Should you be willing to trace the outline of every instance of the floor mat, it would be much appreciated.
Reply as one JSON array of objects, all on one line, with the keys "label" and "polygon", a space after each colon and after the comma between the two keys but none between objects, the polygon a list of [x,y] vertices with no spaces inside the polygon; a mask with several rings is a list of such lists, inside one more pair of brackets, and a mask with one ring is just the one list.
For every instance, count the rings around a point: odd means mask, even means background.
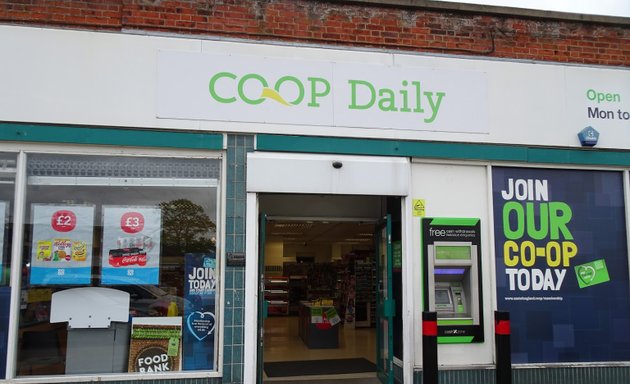
[{"label": "floor mat", "polygon": [[298,361],[272,362],[264,363],[264,370],[268,377],[283,377],[291,376],[322,375],[345,374],[353,373],[372,372],[376,371],[376,365],[364,358],[351,358],[349,359],[334,359],[320,360]]}]

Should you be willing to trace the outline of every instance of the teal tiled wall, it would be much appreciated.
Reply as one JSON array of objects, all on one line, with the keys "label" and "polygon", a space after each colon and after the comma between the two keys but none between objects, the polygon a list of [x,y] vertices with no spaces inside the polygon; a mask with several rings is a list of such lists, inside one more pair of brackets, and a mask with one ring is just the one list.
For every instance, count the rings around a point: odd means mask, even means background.
[{"label": "teal tiled wall", "polygon": [[[225,253],[231,252],[244,253],[246,244],[245,233],[246,177],[246,158],[247,152],[253,151],[254,136],[228,135],[228,140],[226,164],[227,168],[226,181],[226,219],[225,230],[226,236]],[[244,359],[243,353],[244,337],[244,315],[245,267],[225,267],[225,274],[224,344],[223,383],[243,383]]]}]

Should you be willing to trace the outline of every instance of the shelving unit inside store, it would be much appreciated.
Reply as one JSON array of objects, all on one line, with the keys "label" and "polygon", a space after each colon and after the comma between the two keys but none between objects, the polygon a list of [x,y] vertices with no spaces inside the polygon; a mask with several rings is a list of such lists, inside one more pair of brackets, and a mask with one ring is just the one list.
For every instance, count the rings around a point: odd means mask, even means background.
[{"label": "shelving unit inside store", "polygon": [[299,312],[300,301],[306,300],[307,296],[308,284],[308,276],[304,275],[290,275],[289,278],[289,313],[292,315],[297,315]]},{"label": "shelving unit inside store", "polygon": [[289,281],[288,277],[281,276],[265,277],[265,289],[264,293],[265,299],[268,303],[268,315],[289,315]]},{"label": "shelving unit inside store", "polygon": [[355,260],[356,288],[356,321],[355,326],[360,327],[374,327],[376,318],[375,314],[376,304],[376,270],[374,262],[371,258],[363,260]]}]

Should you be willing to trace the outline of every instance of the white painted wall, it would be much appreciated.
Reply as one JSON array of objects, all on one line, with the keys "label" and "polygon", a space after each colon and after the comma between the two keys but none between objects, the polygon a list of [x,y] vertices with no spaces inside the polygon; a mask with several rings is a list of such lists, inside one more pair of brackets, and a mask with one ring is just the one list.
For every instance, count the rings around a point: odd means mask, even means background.
[{"label": "white painted wall", "polygon": [[[535,63],[351,50],[343,50],[220,41],[101,32],[76,31],[4,25],[0,27],[0,121],[180,129],[226,132],[254,132],[327,136],[521,144],[569,147],[580,147],[576,134],[586,126],[592,126],[600,132],[599,148],[630,149],[629,120],[609,120],[588,118],[588,106],[609,110],[621,109],[630,113],[630,69]],[[487,84],[483,89],[465,89],[471,100],[484,100],[478,114],[487,115],[487,134],[473,133],[455,133],[466,130],[460,127],[447,127],[451,132],[407,129],[315,126],[306,121],[302,124],[270,124],[263,122],[239,122],[240,113],[227,121],[207,121],[187,119],[157,119],[158,55],[159,51],[241,56],[245,62],[249,58],[298,59],[311,64],[319,62],[356,66],[359,73],[368,65],[407,71],[449,71],[461,74],[482,74]],[[598,102],[588,100],[586,92],[590,89],[604,93],[619,94],[621,99],[617,102]],[[188,74],[182,71],[181,76],[184,80]]]},{"label": "white painted wall", "polygon": [[[453,366],[488,364],[493,363],[493,312],[495,305],[491,295],[494,289],[492,268],[494,258],[490,247],[491,215],[488,199],[486,166],[418,163],[413,163],[412,168],[412,198],[426,200],[426,217],[446,217],[481,218],[481,255],[483,290],[484,342],[472,344],[438,345],[438,361],[440,365]],[[420,304],[423,290],[421,284],[421,248],[418,234],[422,232],[419,217],[412,217],[412,231],[413,275],[414,311],[415,351],[415,366],[422,366],[422,338],[421,331],[422,309]]]},{"label": "white painted wall", "polygon": [[[296,193],[348,195],[360,195],[371,194],[387,196],[403,196],[408,193],[409,181],[409,164],[407,158],[313,154],[277,153],[254,152],[247,155],[247,190],[251,192]],[[341,163],[339,168],[334,168],[333,163]]]}]

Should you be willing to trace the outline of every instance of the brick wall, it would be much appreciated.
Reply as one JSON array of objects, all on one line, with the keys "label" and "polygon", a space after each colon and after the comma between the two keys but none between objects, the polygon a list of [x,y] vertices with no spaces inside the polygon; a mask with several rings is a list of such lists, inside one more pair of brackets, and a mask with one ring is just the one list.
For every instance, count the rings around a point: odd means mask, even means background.
[{"label": "brick wall", "polygon": [[619,66],[630,66],[630,26],[587,22],[545,20],[462,12],[442,11],[370,5],[353,5],[327,1],[295,0],[197,0],[175,1],[149,0],[98,0],[58,1],[28,0],[10,1],[0,0],[0,23],[34,24],[85,29],[160,31],[164,32],[213,36],[226,36],[262,40],[277,40],[308,43],[371,47],[422,52],[443,53]]}]

